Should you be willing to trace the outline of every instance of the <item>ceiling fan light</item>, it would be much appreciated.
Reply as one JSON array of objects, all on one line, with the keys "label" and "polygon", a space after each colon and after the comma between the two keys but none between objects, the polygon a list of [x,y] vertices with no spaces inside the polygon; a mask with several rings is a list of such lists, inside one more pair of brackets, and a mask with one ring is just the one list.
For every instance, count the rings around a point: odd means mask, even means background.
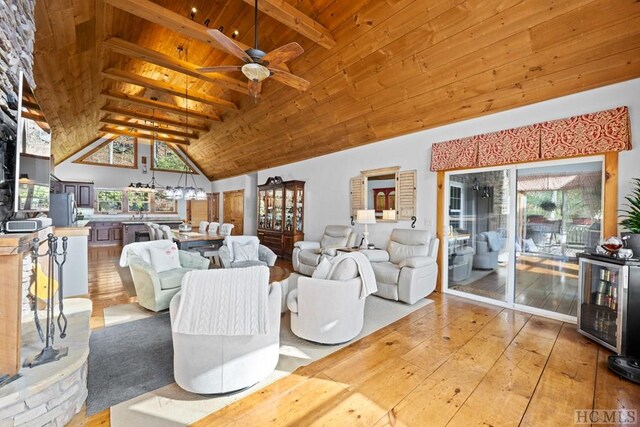
[{"label": "ceiling fan light", "polygon": [[242,73],[250,80],[254,81],[259,82],[264,80],[270,76],[270,71],[264,66],[260,64],[256,63],[248,63],[243,65],[241,69]]}]

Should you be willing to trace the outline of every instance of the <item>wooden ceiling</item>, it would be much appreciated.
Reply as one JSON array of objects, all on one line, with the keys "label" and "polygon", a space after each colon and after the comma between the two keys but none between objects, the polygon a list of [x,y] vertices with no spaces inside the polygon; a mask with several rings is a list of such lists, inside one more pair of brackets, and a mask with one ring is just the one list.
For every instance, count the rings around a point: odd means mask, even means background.
[{"label": "wooden ceiling", "polygon": [[[432,0],[260,0],[259,47],[266,52],[295,40],[306,50],[302,56],[287,64],[291,72],[311,82],[310,89],[302,93],[272,80],[264,81],[262,97],[257,104],[247,94],[245,79],[240,73],[211,75],[198,74],[197,67],[240,63],[221,49],[206,35],[205,19],[209,28],[221,28],[228,37],[237,29],[239,43],[253,45],[253,0],[36,0],[35,93],[53,131],[53,150],[58,163],[88,145],[105,132],[131,133],[134,126],[141,135],[153,132],[152,117],[165,141],[178,143],[210,179],[219,179],[321,155],[428,128],[525,105],[640,76],[640,2],[636,0]],[[185,128],[185,108],[189,108],[189,128]],[[194,20],[188,18],[191,7],[198,9]],[[184,99],[187,84],[189,100]]]}]

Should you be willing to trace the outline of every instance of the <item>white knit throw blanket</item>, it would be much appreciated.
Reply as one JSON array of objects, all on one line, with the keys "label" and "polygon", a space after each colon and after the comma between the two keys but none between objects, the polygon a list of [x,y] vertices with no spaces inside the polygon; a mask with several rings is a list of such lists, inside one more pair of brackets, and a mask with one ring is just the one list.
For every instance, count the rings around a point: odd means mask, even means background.
[{"label": "white knit throw blanket", "polygon": [[181,288],[181,299],[172,329],[176,333],[192,335],[223,335],[228,336],[268,334],[268,287],[269,271],[266,266],[253,266],[253,267],[234,269],[194,270],[187,273],[183,278]]},{"label": "white knit throw blanket", "polygon": [[331,260],[332,266],[327,276],[328,277],[332,277],[334,271],[343,260],[351,258],[356,262],[357,267],[362,283],[360,295],[360,299],[364,299],[369,295],[377,291],[377,284],[374,272],[371,266],[369,259],[363,254],[359,252],[355,252],[345,253],[339,252],[339,254]]}]

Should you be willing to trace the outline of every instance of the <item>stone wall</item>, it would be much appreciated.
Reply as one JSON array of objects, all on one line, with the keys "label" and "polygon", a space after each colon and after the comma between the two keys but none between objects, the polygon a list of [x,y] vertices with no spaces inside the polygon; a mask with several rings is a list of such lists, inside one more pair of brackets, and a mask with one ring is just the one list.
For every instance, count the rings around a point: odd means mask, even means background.
[{"label": "stone wall", "polygon": [[35,84],[33,76],[33,59],[35,24],[34,19],[34,12],[35,0],[0,0],[0,108],[6,107],[8,96],[17,97],[19,70],[23,71],[30,86],[35,89]]}]

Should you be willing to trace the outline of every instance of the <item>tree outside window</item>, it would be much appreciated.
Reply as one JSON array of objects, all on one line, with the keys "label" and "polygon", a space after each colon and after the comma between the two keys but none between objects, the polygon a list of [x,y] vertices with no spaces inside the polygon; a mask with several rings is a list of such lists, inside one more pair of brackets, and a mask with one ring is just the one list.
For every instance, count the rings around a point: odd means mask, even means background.
[{"label": "tree outside window", "polygon": [[128,212],[150,212],[150,197],[151,193],[143,191],[127,191],[128,207]]},{"label": "tree outside window", "polygon": [[123,190],[103,190],[97,190],[97,208],[98,212],[121,212],[123,207]]}]

